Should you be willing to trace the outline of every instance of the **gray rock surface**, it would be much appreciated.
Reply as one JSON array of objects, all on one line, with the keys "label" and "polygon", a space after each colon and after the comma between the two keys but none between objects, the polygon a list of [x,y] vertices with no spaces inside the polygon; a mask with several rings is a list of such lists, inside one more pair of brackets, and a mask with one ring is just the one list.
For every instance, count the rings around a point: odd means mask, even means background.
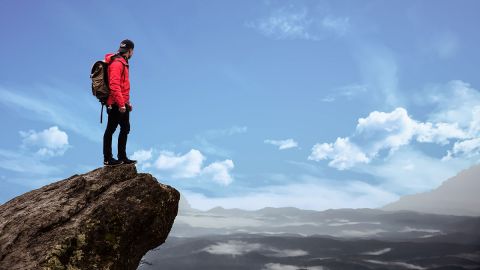
[{"label": "gray rock surface", "polygon": [[150,174],[137,173],[135,165],[119,165],[121,166],[99,168],[81,175],[74,175],[68,178],[29,192],[15,198],[0,206],[0,270],[56,269],[136,269],[143,255],[148,251],[164,243],[171,229],[178,211],[180,195],[176,189],[160,183]]}]

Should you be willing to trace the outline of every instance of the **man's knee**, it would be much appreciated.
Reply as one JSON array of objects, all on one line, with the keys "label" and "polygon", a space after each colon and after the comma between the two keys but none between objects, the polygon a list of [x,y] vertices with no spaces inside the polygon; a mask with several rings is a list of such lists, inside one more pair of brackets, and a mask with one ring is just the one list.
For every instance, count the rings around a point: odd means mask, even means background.
[{"label": "man's knee", "polygon": [[126,125],[122,125],[120,128],[120,133],[127,134],[130,132],[130,125],[128,124]]},{"label": "man's knee", "polygon": [[111,135],[115,132],[117,127],[115,126],[107,126],[107,127],[104,134],[107,135]]}]

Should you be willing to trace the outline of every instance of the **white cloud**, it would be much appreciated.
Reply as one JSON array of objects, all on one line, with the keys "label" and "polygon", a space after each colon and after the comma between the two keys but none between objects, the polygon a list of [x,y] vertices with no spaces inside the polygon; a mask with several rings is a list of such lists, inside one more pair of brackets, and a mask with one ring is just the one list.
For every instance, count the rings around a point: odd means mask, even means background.
[{"label": "white cloud", "polygon": [[63,155],[69,146],[67,133],[61,130],[56,126],[54,126],[39,132],[32,130],[26,131],[20,131],[20,134],[23,138],[23,145],[29,147],[34,146],[39,147],[37,153],[42,156],[59,156]]},{"label": "white cloud", "polygon": [[416,96],[416,103],[421,106],[429,105],[433,105],[432,111],[428,115],[428,121],[433,122],[457,123],[462,128],[466,128],[475,125],[471,128],[475,128],[479,129],[478,123],[480,123],[480,91],[471,87],[469,83],[464,82],[460,80],[453,80],[445,84],[436,85],[430,86]]},{"label": "white cloud", "polygon": [[166,151],[161,152],[154,164],[155,168],[161,171],[168,171],[172,172],[172,176],[178,178],[191,178],[197,176],[201,173],[203,161],[206,159],[201,152],[195,149],[193,149],[184,155],[175,155],[174,153]]},{"label": "white cloud", "polygon": [[326,159],[331,159],[329,166],[342,170],[347,169],[359,163],[367,163],[371,160],[360,150],[360,148],[350,142],[348,138],[339,138],[333,143],[327,143],[317,144],[312,147],[312,152],[308,158],[310,160],[318,161]]},{"label": "white cloud", "polygon": [[[290,265],[275,263],[266,263],[262,269],[263,270],[295,270],[304,268],[304,266],[300,266]],[[321,266],[308,266],[308,269],[311,270],[326,270],[328,269]]]},{"label": "white cloud", "polygon": [[271,248],[270,251],[273,252],[272,256],[275,257],[285,258],[286,257],[292,257],[305,256],[309,254],[307,251],[299,249],[279,249]]},{"label": "white cloud", "polygon": [[263,34],[270,37],[278,39],[301,39],[314,40],[318,38],[311,34],[310,30],[313,20],[308,17],[306,9],[295,9],[291,8],[283,8],[276,10],[267,18],[260,20],[257,22],[248,24],[248,25],[257,29]]},{"label": "white cloud", "polygon": [[354,97],[366,92],[368,90],[366,85],[360,84],[351,84],[335,88],[331,90],[331,94],[328,95],[321,99],[321,101],[326,102],[333,102],[338,98],[340,97],[345,98],[350,100]]},{"label": "white cloud", "polygon": [[151,159],[152,157],[152,149],[146,150],[140,149],[142,150],[138,150],[133,153],[132,158],[133,159],[137,160],[139,163],[147,161]]},{"label": "white cloud", "polygon": [[433,124],[429,122],[425,123],[418,123],[416,126],[417,137],[417,141],[422,142],[433,142],[445,145],[448,144],[450,139],[460,139],[468,137],[467,133],[459,127],[457,123],[437,123]]},{"label": "white cloud", "polygon": [[234,167],[234,165],[232,160],[224,160],[226,161],[219,162],[215,162],[207,166],[202,170],[202,174],[212,177],[214,181],[223,185],[228,185],[232,183],[233,179],[231,175],[230,176],[230,172]]},{"label": "white cloud", "polygon": [[405,105],[405,98],[403,97],[398,89],[398,66],[395,53],[383,45],[364,42],[357,45],[353,53],[359,66],[359,70],[362,76],[363,81],[362,84],[369,90],[368,94],[370,99],[381,106],[385,106],[385,109],[391,109],[396,107]]},{"label": "white cloud", "polygon": [[361,253],[364,255],[372,255],[376,256],[385,254],[391,251],[393,249],[391,248],[386,248],[384,249],[383,249],[372,251]]},{"label": "white cloud", "polygon": [[142,167],[143,170],[150,168],[152,165],[150,161],[152,159],[152,155],[153,149],[146,150],[142,149],[141,149],[134,152],[131,158],[134,160],[137,160],[138,164]]},{"label": "white cloud", "polygon": [[350,28],[350,18],[346,17],[339,17],[331,15],[317,14],[310,14],[310,10],[304,7],[300,8],[291,5],[276,9],[268,16],[254,22],[247,23],[248,27],[254,28],[266,36],[276,39],[300,39],[317,41],[322,39],[326,34],[331,33],[340,36],[342,36],[346,34]]},{"label": "white cloud", "polygon": [[230,255],[234,256],[243,255],[250,252],[257,251],[263,249],[262,244],[258,243],[250,243],[242,241],[230,240],[231,241],[211,245],[203,249],[205,251],[212,254],[219,255]]},{"label": "white cloud", "polygon": [[356,130],[356,135],[361,136],[369,140],[373,139],[373,142],[368,149],[371,155],[376,155],[380,150],[385,149],[397,150],[400,146],[408,144],[415,133],[415,121],[408,116],[407,111],[403,108],[398,108],[388,113],[375,111],[370,113],[367,118],[359,118]]},{"label": "white cloud", "polygon": [[55,156],[63,155],[70,146],[68,142],[68,137],[67,133],[61,130],[58,127],[54,126],[39,132],[33,130],[25,131],[20,131],[20,136],[23,137],[23,143],[15,151],[3,149],[0,149],[0,168],[10,171],[17,174],[14,178],[10,179],[11,182],[27,186],[31,188],[37,188],[63,177],[58,177],[62,171],[64,166],[60,164],[51,165],[46,160]]},{"label": "white cloud", "polygon": [[405,228],[398,232],[419,232],[436,233],[444,233],[440,230],[435,229],[431,229],[415,228],[407,226]]},{"label": "white cloud", "polygon": [[415,265],[403,262],[390,262],[374,260],[365,260],[363,261],[372,263],[376,264],[385,265],[397,266],[408,269],[422,270],[427,268],[420,266]]},{"label": "white cloud", "polygon": [[387,232],[386,230],[380,229],[370,229],[368,230],[342,230],[339,234],[339,236],[344,237],[350,238],[353,237],[358,237],[362,238],[365,237],[369,237],[369,238],[378,234],[381,233]]},{"label": "white cloud", "polygon": [[279,147],[279,150],[284,150],[286,149],[298,147],[298,143],[294,140],[290,138],[291,139],[281,140],[272,140],[270,139],[264,140],[264,143],[271,144]]},{"label": "white cloud", "polygon": [[446,156],[445,155],[444,160],[448,160],[452,158],[453,157],[463,156],[469,158],[480,155],[480,138],[475,138],[473,139],[465,140],[463,141],[455,142],[452,150],[448,152]]},{"label": "white cloud", "polygon": [[237,256],[244,255],[251,252],[260,252],[267,256],[280,257],[295,257],[308,255],[308,252],[303,250],[279,249],[270,246],[257,243],[251,243],[243,241],[235,240],[230,240],[226,242],[220,242],[213,245],[208,246],[202,250],[207,252],[211,254],[220,255],[226,255]]},{"label": "white cloud", "polygon": [[[162,172],[170,173],[171,177],[176,178],[207,178],[212,181],[223,185],[230,185],[234,180],[231,174],[231,170],[235,167],[233,161],[229,159],[222,161],[216,161],[204,167],[203,164],[206,158],[199,150],[192,149],[187,153],[182,155],[167,151],[160,151],[160,154],[153,164],[154,168]],[[143,153],[144,156],[148,156],[149,153]],[[140,153],[138,153],[139,157]]]},{"label": "white cloud", "polygon": [[391,112],[380,112],[376,111],[372,112],[365,118],[359,118],[355,132],[351,137],[339,138],[333,143],[327,143],[315,144],[312,149],[312,152],[308,159],[317,161],[330,159],[329,166],[342,170],[348,169],[360,164],[368,163],[379,155],[380,151],[387,150],[392,154],[397,151],[400,147],[409,145],[413,139],[420,143],[435,143],[444,145],[449,143],[452,140],[462,140],[468,138],[468,130],[463,130],[455,123],[447,123],[439,122],[435,123],[427,122],[420,122],[413,119],[409,116],[406,109],[402,108],[397,108]]},{"label": "white cloud", "polygon": [[373,175],[381,181],[380,188],[387,190],[393,191],[397,194],[411,194],[428,191],[439,186],[445,180],[455,175],[460,171],[473,165],[471,161],[459,159],[441,160],[438,158],[432,157],[416,149],[412,146],[407,146],[402,148],[382,161],[356,167],[353,169],[357,172]]}]

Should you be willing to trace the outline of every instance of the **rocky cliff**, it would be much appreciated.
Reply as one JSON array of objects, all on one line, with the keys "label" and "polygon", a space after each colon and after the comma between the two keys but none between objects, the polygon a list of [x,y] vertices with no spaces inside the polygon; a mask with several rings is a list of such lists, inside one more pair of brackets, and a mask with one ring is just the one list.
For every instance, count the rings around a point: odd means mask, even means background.
[{"label": "rocky cliff", "polygon": [[177,214],[180,195],[178,191],[170,186],[161,184],[150,174],[137,173],[135,165],[119,165],[121,166],[99,168],[87,173],[73,176],[21,195],[0,206],[0,270],[31,269],[57,270],[92,269],[136,269],[142,257],[147,251],[164,243],[169,233]]}]

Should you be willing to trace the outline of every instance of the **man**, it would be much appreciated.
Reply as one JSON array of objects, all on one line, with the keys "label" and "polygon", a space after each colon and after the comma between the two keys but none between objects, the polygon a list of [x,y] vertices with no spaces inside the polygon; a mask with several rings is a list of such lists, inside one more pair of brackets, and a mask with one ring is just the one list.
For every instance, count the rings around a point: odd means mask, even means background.
[{"label": "man", "polygon": [[[104,165],[109,166],[123,164],[129,164],[136,163],[136,161],[128,159],[126,153],[126,147],[127,139],[130,128],[129,115],[133,108],[130,102],[129,94],[130,90],[129,73],[129,67],[128,60],[132,57],[134,49],[134,43],[127,39],[122,41],[116,54],[108,53],[105,57],[105,61],[108,65],[108,71],[110,94],[107,100],[107,107],[108,119],[106,128],[103,139],[103,145]],[[117,155],[118,159],[113,158],[112,151],[112,137],[118,125],[120,125],[120,132],[118,138],[118,151]]]}]

